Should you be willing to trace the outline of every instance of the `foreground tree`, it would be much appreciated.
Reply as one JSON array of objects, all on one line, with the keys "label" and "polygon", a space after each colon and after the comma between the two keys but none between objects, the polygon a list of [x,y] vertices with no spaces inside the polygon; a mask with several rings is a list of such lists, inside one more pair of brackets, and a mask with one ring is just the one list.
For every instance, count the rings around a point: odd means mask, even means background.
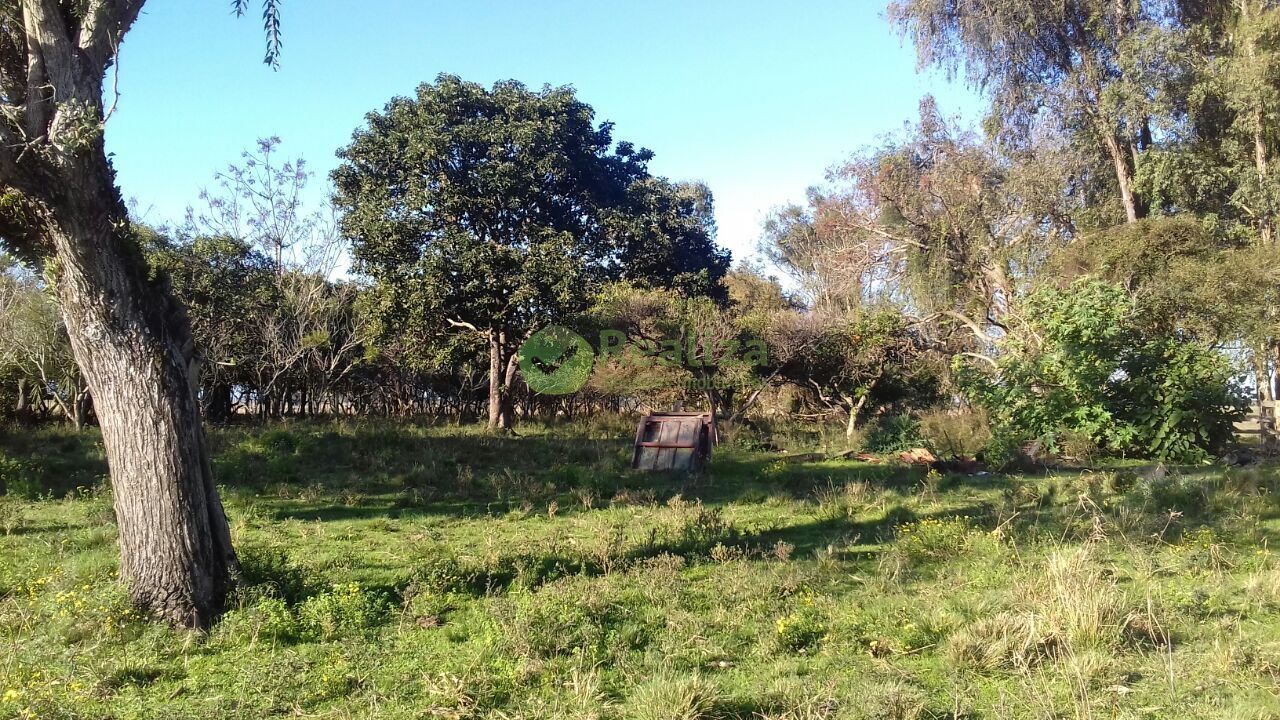
[{"label": "foreground tree", "polygon": [[121,550],[120,575],[135,602],[171,622],[194,627],[207,626],[220,610],[237,564],[226,519],[213,479],[192,378],[195,374],[190,322],[163,280],[149,273],[104,148],[104,78],[125,35],[143,8],[143,0],[20,0],[0,7],[0,235],[22,259],[44,266],[57,292],[75,358],[92,391],[110,467]]}]

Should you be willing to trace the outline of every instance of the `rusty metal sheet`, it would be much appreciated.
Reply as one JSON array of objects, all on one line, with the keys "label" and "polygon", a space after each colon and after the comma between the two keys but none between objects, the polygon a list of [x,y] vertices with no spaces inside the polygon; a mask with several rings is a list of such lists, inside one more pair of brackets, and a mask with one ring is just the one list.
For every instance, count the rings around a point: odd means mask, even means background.
[{"label": "rusty metal sheet", "polygon": [[640,422],[637,431],[632,467],[639,470],[701,472],[710,458],[713,433],[713,421],[710,413],[655,413],[644,417]]}]

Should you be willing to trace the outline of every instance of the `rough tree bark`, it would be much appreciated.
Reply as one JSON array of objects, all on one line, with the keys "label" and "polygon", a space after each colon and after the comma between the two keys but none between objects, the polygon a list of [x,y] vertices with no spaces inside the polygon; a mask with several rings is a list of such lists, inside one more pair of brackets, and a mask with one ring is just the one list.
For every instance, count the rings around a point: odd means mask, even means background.
[{"label": "rough tree bark", "polygon": [[19,22],[0,25],[5,43],[18,51],[0,57],[0,79],[5,112],[0,127],[0,236],[26,259],[45,265],[54,281],[75,358],[92,393],[109,464],[119,531],[120,575],[135,602],[170,622],[191,627],[207,627],[219,612],[237,566],[227,523],[214,483],[194,385],[193,343],[188,318],[162,281],[152,279],[138,247],[103,144],[103,79],[121,39],[141,10],[141,0],[89,0],[75,13],[55,0],[21,0]]},{"label": "rough tree bark", "polygon": [[489,330],[488,335],[490,357],[489,380],[488,426],[492,430],[510,431],[515,428],[514,405],[511,389],[514,383],[517,366],[517,357],[508,346],[506,329],[495,328]]}]

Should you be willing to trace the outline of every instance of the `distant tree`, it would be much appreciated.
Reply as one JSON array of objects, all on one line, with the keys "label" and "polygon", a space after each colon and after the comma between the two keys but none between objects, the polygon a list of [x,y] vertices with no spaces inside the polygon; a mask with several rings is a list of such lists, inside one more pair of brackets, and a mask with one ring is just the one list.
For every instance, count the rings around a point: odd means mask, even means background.
[{"label": "distant tree", "polygon": [[[295,406],[304,413],[352,371],[364,354],[366,316],[355,311],[358,287],[336,279],[342,263],[343,238],[339,235],[331,206],[312,207],[305,201],[304,191],[312,176],[304,159],[280,159],[280,137],[260,138],[254,150],[241,152],[241,161],[216,174],[217,188],[201,190],[199,207],[188,208],[183,235],[197,239],[187,247],[198,253],[221,248],[226,254],[205,257],[218,266],[230,262],[243,277],[239,283],[217,289],[223,300],[239,303],[235,313],[218,317],[233,318],[234,332],[244,339],[239,357],[230,359],[238,384],[253,390],[261,416],[276,416]],[[189,301],[206,310],[211,296],[203,291],[210,281],[189,277],[177,294],[187,301],[189,291],[197,292]],[[226,386],[206,386],[215,408],[228,404]],[[197,340],[217,345],[218,335],[203,335],[197,327]],[[207,365],[203,369],[206,375],[218,372]],[[214,329],[211,323],[202,323],[203,328]]]},{"label": "distant tree", "polygon": [[17,384],[17,405],[14,409],[19,416],[29,414],[49,399],[72,426],[78,430],[84,426],[90,411],[90,393],[73,357],[70,341],[60,316],[56,299],[40,279],[30,274],[15,270],[0,274],[0,374],[13,376]]},{"label": "distant tree", "polygon": [[202,403],[206,417],[215,422],[229,422],[233,408],[232,392],[235,385],[244,384],[253,376],[254,360],[260,351],[253,319],[271,311],[275,270],[270,260],[243,240],[227,236],[200,236],[183,240],[173,240],[156,233],[143,230],[151,263],[170,278],[174,292],[187,308],[197,346]]},{"label": "distant tree", "polygon": [[186,231],[232,238],[246,243],[273,262],[275,272],[280,275],[291,265],[305,264],[308,255],[316,251],[315,234],[323,231],[323,213],[305,208],[304,191],[311,177],[304,158],[282,159],[278,157],[281,138],[274,136],[259,139],[255,149],[242,151],[240,164],[231,164],[214,176],[219,189],[200,192],[201,206],[187,208]]},{"label": "distant tree", "polygon": [[760,246],[764,255],[796,281],[808,306],[828,317],[852,318],[868,307],[880,312],[886,304],[929,325],[942,343],[956,330],[972,337],[965,343],[951,343],[956,350],[991,351],[991,336],[999,331],[1001,319],[1040,264],[1068,238],[1037,187],[1026,184],[1017,167],[989,143],[943,119],[932,97],[921,101],[919,122],[908,127],[905,133],[830,170],[828,187],[810,189],[807,205],[777,209],[766,222]]},{"label": "distant tree", "polygon": [[937,64],[954,73],[963,70],[972,84],[988,93],[992,104],[987,126],[1009,147],[1025,147],[1036,139],[1036,126],[1045,122],[1066,129],[1075,142],[1093,149],[1110,163],[1123,217],[1131,222],[1148,215],[1150,203],[1135,188],[1135,176],[1141,155],[1153,147],[1162,125],[1167,130],[1182,110],[1177,101],[1177,90],[1188,72],[1180,46],[1181,35],[1168,29],[1161,4],[1136,0],[1067,0],[1060,2],[1013,0],[993,3],[976,0],[895,0],[889,7],[890,20],[914,40],[921,64]]},{"label": "distant tree", "polygon": [[382,112],[371,113],[349,146],[339,152],[343,162],[333,174],[343,233],[352,241],[357,269],[377,280],[370,305],[383,336],[405,333],[441,339],[452,331],[483,336],[489,355],[489,425],[495,429],[513,427],[517,347],[533,330],[586,309],[599,282],[621,276],[705,291],[717,282],[728,262],[711,242],[710,197],[703,187],[678,186],[650,177],[646,165],[653,154],[625,142],[614,144],[611,123],[595,124],[593,110],[565,87],[533,91],[514,81],[499,82],[490,89],[443,74],[434,84],[421,84],[414,98],[394,98]]},{"label": "distant tree", "polygon": [[835,316],[819,314],[799,315],[789,322],[780,317],[775,323],[775,331],[785,344],[799,349],[783,367],[782,378],[807,391],[821,408],[845,415],[846,438],[852,440],[867,411],[876,408],[879,398],[888,398],[896,377],[910,376],[915,359],[922,352],[919,343],[913,338],[906,317],[890,308],[845,316]]}]

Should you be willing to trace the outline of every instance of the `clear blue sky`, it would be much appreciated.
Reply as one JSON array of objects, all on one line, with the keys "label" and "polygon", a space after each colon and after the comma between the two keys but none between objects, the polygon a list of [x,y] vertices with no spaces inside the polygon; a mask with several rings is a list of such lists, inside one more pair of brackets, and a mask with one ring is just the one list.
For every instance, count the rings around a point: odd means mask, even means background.
[{"label": "clear blue sky", "polygon": [[973,94],[934,73],[916,74],[913,48],[903,45],[883,18],[883,3],[873,0],[783,2],[779,0],[492,0],[437,2],[406,0],[313,0],[284,3],[284,55],[278,73],[262,65],[263,39],[256,0],[251,17],[233,18],[227,0],[152,0],[126,41],[121,54],[119,105],[106,130],[125,198],[137,198],[141,217],[152,223],[177,222],[212,176],[261,136],[280,135],[286,155],[304,157],[318,176],[312,181],[319,200],[339,149],[368,112],[446,71],[485,84],[512,77],[532,86],[572,84],[599,117],[617,123],[615,136],[654,149],[653,172],[675,179],[707,181],[716,198],[720,240],[738,259],[752,252],[763,215],[770,207],[803,198],[805,188],[821,181],[826,168],[914,120],[920,96],[933,92],[945,114],[976,119],[981,106]]}]

